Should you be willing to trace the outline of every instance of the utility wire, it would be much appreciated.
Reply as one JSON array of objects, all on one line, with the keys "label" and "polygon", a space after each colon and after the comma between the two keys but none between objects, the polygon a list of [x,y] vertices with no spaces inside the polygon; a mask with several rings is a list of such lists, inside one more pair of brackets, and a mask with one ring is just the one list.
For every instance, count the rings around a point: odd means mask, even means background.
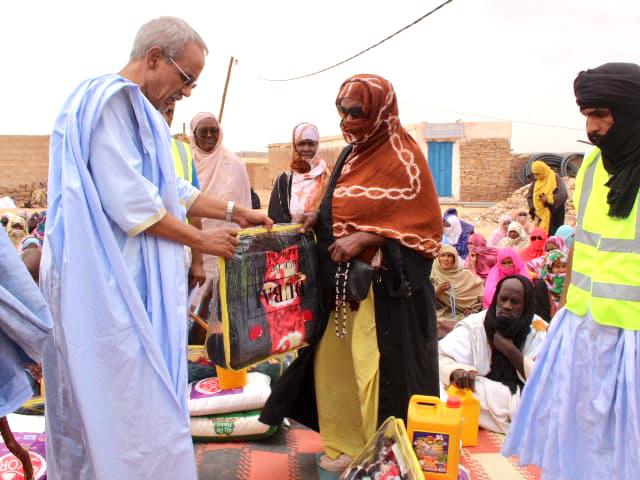
[{"label": "utility wire", "polygon": [[320,70],[307,74],[295,77],[282,79],[272,79],[259,77],[260,80],[272,82],[283,82],[297,80],[317,75],[344,64],[354,59],[375,48],[406,30],[410,28],[431,15],[453,1],[454,0],[447,0],[411,23],[407,25],[378,42],[346,59]]},{"label": "utility wire", "polygon": [[569,126],[551,124],[521,120],[517,120],[481,114],[457,111],[439,108],[425,106],[408,102],[400,102],[399,103],[404,105],[416,107],[418,108],[457,114],[461,115],[481,117],[496,120],[503,121],[534,126],[554,128],[577,131],[584,131],[584,128],[567,127]]}]

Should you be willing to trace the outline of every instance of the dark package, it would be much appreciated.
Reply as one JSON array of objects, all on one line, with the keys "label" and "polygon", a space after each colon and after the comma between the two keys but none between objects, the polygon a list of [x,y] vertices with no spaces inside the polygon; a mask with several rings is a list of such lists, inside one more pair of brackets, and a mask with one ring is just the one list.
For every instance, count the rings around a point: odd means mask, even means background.
[{"label": "dark package", "polygon": [[308,344],[318,333],[319,323],[318,262],[313,233],[299,234],[300,225],[275,225],[271,231],[261,228],[241,230],[235,256],[229,260],[220,259],[219,306],[223,334],[212,335],[208,342],[208,352],[212,360],[220,366],[233,370],[243,369],[274,356],[293,351]]}]

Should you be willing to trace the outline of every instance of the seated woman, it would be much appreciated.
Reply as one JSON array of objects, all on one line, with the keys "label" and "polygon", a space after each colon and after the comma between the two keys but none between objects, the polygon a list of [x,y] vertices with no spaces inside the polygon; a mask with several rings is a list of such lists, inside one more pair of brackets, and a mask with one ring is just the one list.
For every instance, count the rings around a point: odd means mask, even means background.
[{"label": "seated woman", "polygon": [[521,224],[523,228],[527,235],[530,235],[535,226],[529,220],[527,211],[522,210],[517,212],[515,216],[515,221]]},{"label": "seated woman", "polygon": [[497,284],[505,277],[513,275],[521,275],[527,278],[531,278],[524,263],[522,261],[515,250],[511,248],[500,248],[498,251],[497,262],[490,271],[487,277],[483,297],[483,304],[484,308],[488,308],[492,301],[496,290]]},{"label": "seated woman", "polygon": [[451,384],[473,390],[481,405],[480,426],[495,432],[506,433],[519,405],[521,392],[528,377],[533,368],[535,360],[546,335],[547,323],[534,314],[533,286],[527,278],[517,275],[503,278],[496,288],[496,293],[488,310],[473,314],[463,320],[445,337],[439,343],[439,364],[440,380],[445,387]]},{"label": "seated woman", "polygon": [[575,236],[575,228],[569,225],[561,225],[555,233],[555,236],[560,238],[565,241],[566,247],[567,252],[572,248]]},{"label": "seated woman", "polygon": [[485,237],[481,234],[472,234],[469,238],[468,246],[469,254],[465,262],[465,267],[484,281],[487,277],[490,270],[495,264],[497,261],[497,249],[492,247],[488,247]]},{"label": "seated woman", "polygon": [[548,290],[551,309],[550,314],[552,318],[559,308],[560,299],[562,294],[566,274],[568,255],[561,250],[553,250],[547,253],[544,264],[541,271],[541,277],[544,281]]},{"label": "seated woman", "polygon": [[444,234],[443,243],[451,245],[455,247],[459,255],[463,260],[467,258],[468,252],[468,241],[469,237],[474,231],[474,226],[471,224],[460,219],[455,208],[451,208],[447,210],[443,216],[443,220]]},{"label": "seated woman", "polygon": [[511,215],[505,214],[499,217],[498,223],[499,223],[498,227],[493,231],[487,246],[494,247],[498,247],[499,242],[507,236],[508,232],[508,228],[512,221],[513,221]]},{"label": "seated woman", "polygon": [[523,227],[517,222],[511,222],[507,229],[507,237],[503,238],[498,244],[498,248],[512,248],[518,252],[519,252],[529,246],[529,237],[524,231]]},{"label": "seated woman", "polygon": [[437,258],[433,266],[430,279],[435,288],[436,298],[439,306],[444,306],[447,311],[451,312],[455,311],[467,315],[482,310],[483,281],[460,265],[460,260],[456,249],[449,245],[442,245]]},{"label": "seated woman", "polygon": [[551,251],[555,250],[559,250],[565,253],[568,253],[566,247],[565,241],[561,237],[555,236],[550,236],[546,241],[543,253],[538,257],[526,262],[526,265],[529,271],[534,274],[537,278],[541,278],[542,269],[545,264],[547,254]]},{"label": "seated woman", "polygon": [[317,210],[327,185],[330,173],[326,163],[319,155],[319,145],[320,137],[317,128],[309,123],[303,123],[296,126],[293,131],[291,170],[282,173],[276,178],[269,202],[268,215],[277,223],[290,223],[294,216]]},{"label": "seated woman", "polygon": [[521,258],[525,263],[541,256],[545,255],[545,248],[547,240],[547,235],[545,231],[539,228],[535,228],[530,236],[530,242],[528,246],[520,251],[519,254]]}]

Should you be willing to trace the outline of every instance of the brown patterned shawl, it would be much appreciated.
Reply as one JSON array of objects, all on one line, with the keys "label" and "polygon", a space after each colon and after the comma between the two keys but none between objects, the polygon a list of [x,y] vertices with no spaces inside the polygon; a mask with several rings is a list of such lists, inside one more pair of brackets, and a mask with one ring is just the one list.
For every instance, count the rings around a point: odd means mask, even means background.
[{"label": "brown patterned shawl", "polygon": [[442,236],[443,229],[440,206],[431,173],[424,155],[416,142],[399,123],[396,95],[390,82],[380,76],[361,74],[350,78],[343,83],[336,101],[337,106],[344,97],[361,101],[364,117],[355,119],[349,117],[342,119],[341,126],[345,140],[353,145],[353,149],[345,164],[333,194],[333,233],[336,238],[344,237],[356,231],[370,232],[399,241],[403,245],[431,257]]}]

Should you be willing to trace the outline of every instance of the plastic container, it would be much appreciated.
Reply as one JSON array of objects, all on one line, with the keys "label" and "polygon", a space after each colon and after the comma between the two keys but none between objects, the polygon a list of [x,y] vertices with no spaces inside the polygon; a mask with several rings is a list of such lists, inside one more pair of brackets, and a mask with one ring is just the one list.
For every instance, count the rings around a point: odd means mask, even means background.
[{"label": "plastic container", "polygon": [[235,371],[226,369],[216,364],[216,369],[220,390],[230,390],[244,387],[248,384],[247,369],[244,369]]},{"label": "plastic container", "polygon": [[470,389],[461,389],[454,385],[450,385],[446,392],[449,397],[456,397],[460,399],[462,411],[461,438],[463,447],[478,446],[478,436],[480,409],[480,403],[473,393]]},{"label": "plastic container", "polygon": [[460,437],[461,429],[462,412],[460,400],[455,397],[450,397],[445,405],[438,397],[415,395],[410,400],[408,412],[408,435],[426,480],[457,480],[461,449]]}]

